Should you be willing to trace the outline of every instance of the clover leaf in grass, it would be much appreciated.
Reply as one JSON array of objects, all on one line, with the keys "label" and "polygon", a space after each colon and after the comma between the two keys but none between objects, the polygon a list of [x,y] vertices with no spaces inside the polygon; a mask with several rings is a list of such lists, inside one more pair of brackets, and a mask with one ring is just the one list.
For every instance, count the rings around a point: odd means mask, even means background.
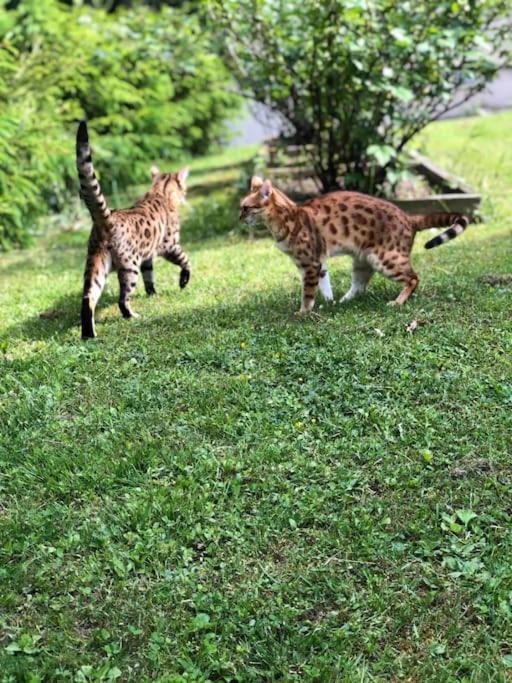
[{"label": "clover leaf in grass", "polygon": [[33,635],[25,633],[20,635],[17,640],[13,641],[5,648],[7,652],[14,654],[19,653],[29,655],[36,654],[41,650],[37,645],[42,636],[37,635]]},{"label": "clover leaf in grass", "polygon": [[446,654],[446,644],[444,643],[435,643],[431,646],[430,650],[431,654],[437,656],[442,656]]},{"label": "clover leaf in grass", "polygon": [[198,613],[194,618],[192,622],[193,626],[195,630],[202,630],[208,628],[210,621],[210,616],[205,613]]},{"label": "clover leaf in grass", "polygon": [[464,509],[456,510],[456,515],[459,520],[467,527],[473,519],[477,518],[477,514],[470,510]]}]

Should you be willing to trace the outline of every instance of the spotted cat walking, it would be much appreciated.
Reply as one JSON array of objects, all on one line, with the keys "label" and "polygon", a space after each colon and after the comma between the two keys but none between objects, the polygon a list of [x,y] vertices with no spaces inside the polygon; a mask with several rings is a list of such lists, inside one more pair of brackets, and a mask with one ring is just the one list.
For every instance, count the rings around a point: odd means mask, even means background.
[{"label": "spotted cat walking", "polygon": [[111,270],[117,271],[120,286],[119,307],[123,316],[129,318],[136,315],[130,305],[130,298],[136,286],[138,275],[142,272],[146,292],[149,296],[155,293],[153,270],[153,257],[160,256],[181,268],[179,284],[181,289],[185,287],[190,277],[190,262],[179,243],[180,226],[178,208],[185,198],[188,169],[184,167],[176,173],[160,173],[156,167],[152,167],[152,185],[147,193],[128,209],[110,210],[94,173],[86,123],[82,121],[78,128],[76,144],[77,169],[80,182],[80,193],[91,215],[93,223],[88,245],[81,314],[82,339],[96,337],[94,316],[96,306],[106,283],[106,278]]},{"label": "spotted cat walking", "polygon": [[405,304],[418,285],[419,279],[409,260],[416,232],[433,227],[452,226],[425,244],[426,248],[435,247],[461,234],[468,226],[468,219],[460,214],[440,213],[427,216],[411,216],[387,201],[355,192],[333,192],[298,205],[272,185],[271,181],[253,176],[249,193],[241,202],[240,220],[250,224],[261,222],[266,224],[281,250],[290,256],[302,272],[302,299],[300,312],[307,312],[313,309],[316,291],[318,287],[326,300],[332,300],[333,296],[325,261],[335,255],[347,254],[353,256],[352,285],[341,301],[347,301],[363,293],[375,270],[404,286],[392,304]]}]

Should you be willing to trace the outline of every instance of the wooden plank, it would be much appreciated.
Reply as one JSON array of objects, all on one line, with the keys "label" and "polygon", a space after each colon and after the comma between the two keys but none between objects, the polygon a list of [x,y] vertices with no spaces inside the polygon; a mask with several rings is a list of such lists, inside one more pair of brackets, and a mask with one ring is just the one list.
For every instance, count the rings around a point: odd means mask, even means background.
[{"label": "wooden plank", "polygon": [[433,195],[428,197],[415,199],[394,199],[388,200],[409,214],[418,214],[425,215],[438,212],[449,212],[462,213],[470,217],[474,217],[479,208],[481,199],[480,195],[476,194],[454,193],[453,194]]},{"label": "wooden plank", "polygon": [[415,169],[428,180],[447,189],[451,189],[451,193],[457,193],[476,194],[476,191],[457,177],[434,164],[429,158],[414,151],[409,154]]},{"label": "wooden plank", "polygon": [[[472,188],[459,179],[435,165],[430,159],[416,152],[410,154],[414,169],[418,174],[423,176],[430,182],[447,189],[448,192],[415,199],[390,199],[391,202],[408,213],[425,215],[437,212],[447,212],[462,213],[473,219],[480,219],[478,212],[481,200],[480,195]],[[292,158],[303,148],[289,145],[279,149],[290,156],[287,161],[279,167],[273,166],[271,159],[268,171],[270,176],[279,179],[285,177],[298,180],[306,180],[313,177],[313,170],[303,165],[298,165]],[[320,195],[305,193],[299,190],[288,192],[293,199],[303,201]],[[279,146],[271,143],[267,148],[270,157],[274,158]]]},{"label": "wooden plank", "polygon": [[312,170],[305,167],[301,165],[292,165],[288,166],[268,167],[268,173],[269,177],[281,178],[282,177],[289,177],[312,178],[313,174]]}]

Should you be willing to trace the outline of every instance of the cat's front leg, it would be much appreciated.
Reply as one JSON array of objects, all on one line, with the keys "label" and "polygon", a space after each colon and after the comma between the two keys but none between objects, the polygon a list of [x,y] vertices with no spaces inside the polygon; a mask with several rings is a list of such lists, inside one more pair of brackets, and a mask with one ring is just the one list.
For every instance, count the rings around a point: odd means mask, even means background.
[{"label": "cat's front leg", "polygon": [[313,263],[306,266],[302,269],[302,296],[300,313],[306,313],[311,311],[314,306],[316,292],[319,284],[322,267],[320,263]]},{"label": "cat's front leg", "polygon": [[333,294],[330,282],[329,273],[324,263],[322,266],[320,273],[319,288],[324,298],[328,302],[333,302]]},{"label": "cat's front leg", "polygon": [[179,244],[176,244],[163,254],[165,259],[174,264],[179,266],[181,268],[179,285],[182,290],[187,284],[190,278],[190,262],[188,257]]}]

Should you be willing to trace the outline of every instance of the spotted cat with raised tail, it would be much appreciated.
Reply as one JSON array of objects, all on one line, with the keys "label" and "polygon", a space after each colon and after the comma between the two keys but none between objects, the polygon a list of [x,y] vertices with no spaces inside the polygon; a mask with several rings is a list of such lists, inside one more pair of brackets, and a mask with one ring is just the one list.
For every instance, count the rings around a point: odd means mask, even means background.
[{"label": "spotted cat with raised tail", "polygon": [[120,289],[119,306],[124,318],[136,316],[130,305],[130,298],[136,286],[138,275],[142,272],[146,294],[155,294],[153,271],[153,257],[160,256],[181,268],[179,287],[184,288],[190,279],[190,266],[189,259],[179,244],[180,226],[178,210],[186,195],[187,167],[175,173],[160,173],[154,165],[151,169],[152,185],[148,192],[129,209],[110,210],[94,172],[86,122],[82,121],[78,128],[76,144],[77,169],[80,183],[80,193],[91,215],[93,223],[88,245],[81,314],[82,339],[95,337],[95,308],[106,283],[106,278],[111,270],[117,270]]},{"label": "spotted cat with raised tail", "polygon": [[405,304],[418,285],[419,280],[410,263],[410,256],[416,232],[430,228],[450,226],[448,230],[426,243],[425,247],[429,249],[449,241],[463,232],[468,224],[468,219],[461,214],[440,213],[424,216],[407,214],[387,201],[359,193],[345,191],[333,192],[298,205],[272,185],[271,181],[253,176],[250,191],[241,202],[240,220],[249,224],[264,222],[276,240],[278,248],[290,256],[302,273],[302,297],[300,313],[313,310],[316,292],[319,288],[325,299],[332,302],[333,298],[326,262],[329,257],[345,254],[353,256],[352,285],[340,302],[351,300],[364,292],[372,276],[376,271],[403,285],[402,290],[391,304]]}]

